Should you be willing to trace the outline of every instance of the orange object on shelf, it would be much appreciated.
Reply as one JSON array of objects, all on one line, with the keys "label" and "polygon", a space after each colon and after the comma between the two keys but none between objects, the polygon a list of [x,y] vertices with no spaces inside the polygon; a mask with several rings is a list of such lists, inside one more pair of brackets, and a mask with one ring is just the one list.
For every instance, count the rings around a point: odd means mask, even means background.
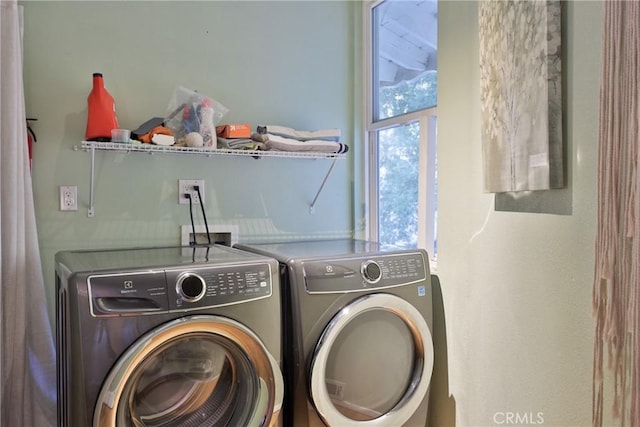
[{"label": "orange object on shelf", "polygon": [[250,124],[224,124],[216,127],[216,132],[217,136],[224,138],[249,138],[251,135],[251,129]]},{"label": "orange object on shelf", "polygon": [[144,143],[152,143],[153,135],[161,135],[174,136],[173,132],[169,129],[163,126],[156,126],[150,131],[138,137],[138,140]]},{"label": "orange object on shelf", "polygon": [[119,128],[115,110],[115,103],[113,98],[106,89],[104,85],[103,76],[101,73],[93,73],[93,87],[88,97],[88,111],[87,124],[85,136],[86,140],[111,141],[111,130]]}]

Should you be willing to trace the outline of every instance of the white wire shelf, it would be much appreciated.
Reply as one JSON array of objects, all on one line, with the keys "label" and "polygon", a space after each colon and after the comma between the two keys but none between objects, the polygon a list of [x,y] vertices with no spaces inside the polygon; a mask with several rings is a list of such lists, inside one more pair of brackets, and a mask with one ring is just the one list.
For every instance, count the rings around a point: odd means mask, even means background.
[{"label": "white wire shelf", "polygon": [[[234,156],[260,158],[265,157],[294,158],[319,159],[328,159],[332,160],[331,164],[314,198],[310,205],[309,210],[313,215],[316,202],[325,185],[327,180],[333,169],[337,160],[346,158],[346,153],[296,152],[226,149],[211,149],[175,146],[162,146],[151,144],[125,143],[121,143],[86,141],[82,141],[81,145],[81,149],[90,153],[90,186],[89,203],[87,216],[91,218],[95,215],[94,208],[94,177],[95,155],[96,150],[101,151],[109,151],[129,153],[136,152],[141,152],[151,154],[157,153],[170,154],[187,154],[205,156],[209,157],[216,156]],[[73,149],[78,150],[77,145]]]},{"label": "white wire shelf", "polygon": [[346,158],[346,154],[315,152],[262,151],[263,150],[248,150],[220,148],[216,149],[175,146],[162,146],[153,144],[131,143],[122,143],[82,141],[81,147],[84,151],[93,149],[104,151],[131,152],[143,152],[151,154],[156,153],[166,153],[203,155],[208,157],[217,156],[237,156],[258,158],[263,157],[298,158],[317,159],[337,159]]}]

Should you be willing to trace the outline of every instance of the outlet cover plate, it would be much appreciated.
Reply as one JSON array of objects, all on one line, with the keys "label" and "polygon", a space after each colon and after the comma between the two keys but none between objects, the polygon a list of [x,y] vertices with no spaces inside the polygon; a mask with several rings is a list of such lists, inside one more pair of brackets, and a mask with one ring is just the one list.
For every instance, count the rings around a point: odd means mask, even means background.
[{"label": "outlet cover plate", "polygon": [[77,198],[77,186],[59,186],[59,207],[60,211],[78,211]]},{"label": "outlet cover plate", "polygon": [[[198,194],[193,188],[197,185],[199,186],[200,194],[203,205],[205,202],[205,190],[204,186],[205,182],[203,179],[179,179],[178,182],[178,203],[181,204],[199,204],[200,202]],[[186,195],[187,193],[191,194],[191,199],[187,198]]]}]

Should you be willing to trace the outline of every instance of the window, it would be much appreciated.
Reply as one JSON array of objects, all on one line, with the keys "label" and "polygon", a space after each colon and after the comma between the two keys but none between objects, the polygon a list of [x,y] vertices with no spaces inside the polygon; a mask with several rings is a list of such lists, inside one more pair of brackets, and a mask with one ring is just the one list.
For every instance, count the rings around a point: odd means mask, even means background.
[{"label": "window", "polygon": [[436,254],[436,137],[437,117],[436,113],[437,73],[437,0],[385,0],[365,4],[365,31],[367,80],[366,93],[366,135],[368,152],[367,173],[369,216],[369,239],[386,244],[425,248],[433,260]]}]

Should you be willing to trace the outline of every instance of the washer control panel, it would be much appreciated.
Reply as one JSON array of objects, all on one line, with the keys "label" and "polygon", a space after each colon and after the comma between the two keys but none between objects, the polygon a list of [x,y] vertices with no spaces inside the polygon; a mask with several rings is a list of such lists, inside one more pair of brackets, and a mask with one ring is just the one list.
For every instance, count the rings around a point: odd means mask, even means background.
[{"label": "washer control panel", "polygon": [[169,308],[175,310],[201,308],[233,304],[266,297],[272,295],[271,268],[269,264],[253,264],[231,267],[208,267],[199,269],[166,271],[167,279],[169,286]]},{"label": "washer control panel", "polygon": [[93,275],[88,278],[88,287],[91,315],[95,317],[136,315],[162,313],[236,304],[272,296],[272,276],[271,265],[267,263],[234,265],[193,267],[187,269],[181,268]]},{"label": "washer control panel", "polygon": [[372,255],[366,258],[342,258],[306,261],[301,262],[307,293],[326,293],[358,291],[365,289],[379,289],[406,285],[426,280],[429,275],[427,259],[422,252],[408,252],[397,254]]}]

